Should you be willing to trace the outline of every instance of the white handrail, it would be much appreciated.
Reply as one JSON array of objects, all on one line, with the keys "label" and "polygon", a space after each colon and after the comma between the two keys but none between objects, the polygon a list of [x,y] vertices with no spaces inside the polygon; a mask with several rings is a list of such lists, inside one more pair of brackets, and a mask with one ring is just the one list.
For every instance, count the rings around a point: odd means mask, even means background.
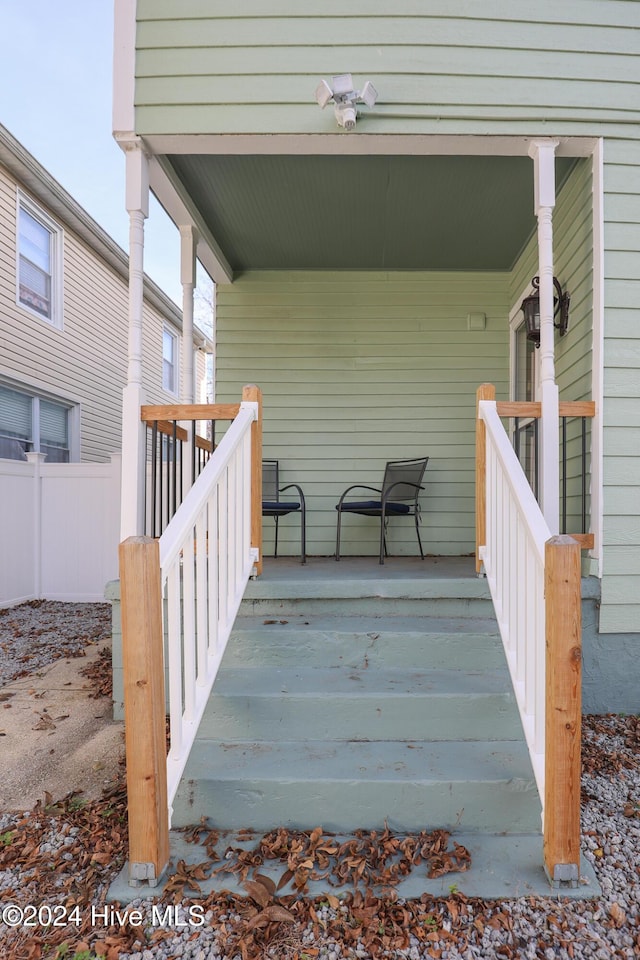
[{"label": "white handrail", "polygon": [[170,748],[167,760],[167,789],[170,823],[173,801],[213,685],[243,595],[258,553],[251,546],[251,425],[258,417],[258,402],[243,401],[238,414],[161,537],[159,543],[167,659],[170,727]]},{"label": "white handrail", "polygon": [[486,425],[486,541],[479,551],[488,581],[541,801],[544,805],[545,755],[545,600],[544,596],[545,544],[551,534],[498,415],[495,401],[479,400],[478,415]]}]

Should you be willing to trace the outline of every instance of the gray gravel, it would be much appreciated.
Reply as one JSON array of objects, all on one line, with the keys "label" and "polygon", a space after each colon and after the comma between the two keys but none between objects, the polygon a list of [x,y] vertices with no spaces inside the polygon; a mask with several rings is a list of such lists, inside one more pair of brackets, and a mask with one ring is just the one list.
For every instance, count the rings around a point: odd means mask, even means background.
[{"label": "gray gravel", "polygon": [[[428,941],[411,929],[408,947],[385,954],[392,958],[462,960],[517,957],[526,960],[572,960],[640,957],[640,759],[637,753],[637,741],[629,738],[629,723],[622,718],[592,718],[585,724],[585,743],[591,746],[589,772],[583,775],[583,852],[592,863],[603,892],[597,900],[571,901],[560,897],[511,899],[495,903],[454,898],[432,904]],[[141,938],[135,949],[117,954],[119,960],[210,960],[243,960],[239,947],[229,950],[224,937],[246,923],[234,911],[220,914],[220,905],[185,901],[172,906],[174,922],[166,924],[164,938],[152,943],[150,937],[158,932],[158,909],[163,916],[167,907],[147,898],[132,902],[127,909],[142,911]],[[274,957],[278,960],[339,960],[345,958],[370,959],[361,941],[346,943],[342,938],[321,932],[348,915],[348,906],[331,907],[327,902],[316,904],[317,923],[281,924],[275,937],[257,953],[251,953],[247,959]],[[49,617],[57,610],[41,606],[24,610],[1,611],[0,676],[6,678],[26,669],[36,670],[52,661],[55,631]],[[61,887],[79,868],[65,848],[74,846],[74,829],[57,817],[40,816],[40,854],[56,858],[56,885]],[[58,612],[55,628],[64,645],[94,640],[103,626],[104,610],[90,610],[104,605],[71,605]],[[11,892],[11,902],[38,900],[37,872],[26,868],[0,869],[0,904]],[[7,926],[0,923],[0,956],[12,960],[29,955],[19,951],[19,943]],[[20,817],[0,814],[0,838],[14,829]],[[96,889],[93,905],[103,911],[104,880]],[[41,615],[48,626],[42,633],[34,623]]]},{"label": "gray gravel", "polygon": [[17,606],[0,609],[0,686],[22,675],[37,672],[61,657],[82,657],[84,649],[88,643],[95,643],[110,635],[111,621],[111,605],[106,603],[64,603],[52,601],[34,601]]}]

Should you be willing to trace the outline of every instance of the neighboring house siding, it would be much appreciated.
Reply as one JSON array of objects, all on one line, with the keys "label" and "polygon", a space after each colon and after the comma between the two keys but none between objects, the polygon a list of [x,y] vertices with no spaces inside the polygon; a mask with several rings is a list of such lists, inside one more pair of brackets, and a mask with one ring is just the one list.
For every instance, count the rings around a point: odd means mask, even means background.
[{"label": "neighboring house siding", "polygon": [[[236,400],[244,383],[257,382],[264,391],[264,456],[281,460],[282,483],[300,482],[308,501],[308,551],[325,556],[335,549],[336,501],[350,483],[380,484],[386,460],[430,455],[422,502],[424,551],[438,555],[460,555],[474,551],[475,396],[477,383],[490,379],[504,397],[508,382],[508,275],[459,273],[253,273],[240,276],[233,285],[218,288],[217,401]],[[349,517],[344,520],[344,553],[375,555],[379,526],[371,518]],[[390,551],[413,555],[418,551],[412,519],[390,523]],[[299,548],[298,520],[290,518],[281,522],[282,553],[295,553]],[[468,313],[486,313],[486,330],[470,331],[467,326]],[[272,521],[266,520],[267,552],[271,549]]]},{"label": "neighboring house siding", "polygon": [[593,134],[593,121],[620,124],[639,119],[640,77],[630,67],[630,57],[637,55],[640,27],[640,5],[619,0],[573,0],[559,5],[555,0],[541,0],[533,5],[522,0],[497,0],[489,6],[460,0],[426,4],[423,0],[400,0],[391,8],[386,0],[364,0],[347,8],[336,0],[313,6],[290,0],[269,3],[247,0],[232,5],[222,0],[139,0],[137,6],[136,129],[139,134],[286,133],[337,133],[331,107],[322,113],[314,104],[314,91],[320,77],[351,70],[357,80],[371,79],[380,93],[379,103],[365,121],[368,133],[473,133],[520,132]]},{"label": "neighboring house siding", "polygon": [[[0,336],[3,346],[0,362],[0,380],[38,392],[43,391],[71,404],[80,404],[80,460],[87,462],[104,461],[121,448],[122,390],[126,380],[128,329],[128,298],[127,279],[119,275],[53,213],[37,202],[64,229],[63,324],[61,330],[16,304],[16,200],[18,183],[0,166]],[[155,307],[145,302],[144,313],[143,376],[148,402],[171,402],[175,399],[162,390],[161,345],[163,318]]]},{"label": "neighboring house siding", "polygon": [[604,151],[605,319],[604,368],[604,561],[600,629],[604,632],[640,631],[640,141],[607,140]]}]

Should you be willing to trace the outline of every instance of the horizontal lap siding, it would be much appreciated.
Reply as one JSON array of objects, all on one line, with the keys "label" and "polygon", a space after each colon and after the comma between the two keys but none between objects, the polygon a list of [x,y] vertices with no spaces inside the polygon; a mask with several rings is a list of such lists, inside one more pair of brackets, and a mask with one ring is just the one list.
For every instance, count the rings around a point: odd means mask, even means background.
[{"label": "horizontal lap siding", "polygon": [[491,120],[508,125],[562,120],[576,131],[590,120],[636,122],[640,119],[639,83],[632,65],[640,35],[640,15],[635,3],[588,0],[530,5],[521,0],[491,4],[399,2],[390,10],[388,4],[366,0],[346,11],[343,4],[259,3],[210,3],[203,0],[139,0],[137,7],[136,128],[140,134],[213,133],[336,133],[331,111],[319,112],[313,94],[319,78],[349,69],[357,79],[371,78],[380,94],[379,102],[366,119],[366,132],[479,132],[477,125]]},{"label": "horizontal lap siding", "polygon": [[[309,553],[323,555],[332,553],[335,545],[336,501],[351,483],[381,484],[385,461],[429,454],[422,505],[424,549],[433,554],[459,555],[474,550],[474,422],[476,385],[491,378],[504,396],[508,378],[507,277],[502,274],[366,274],[250,273],[218,291],[217,400],[234,400],[244,382],[258,382],[264,393],[264,456],[281,460],[282,483],[298,482],[307,496]],[[345,520],[344,549],[346,554],[375,554],[379,527],[369,518],[350,517]],[[390,524],[390,548],[393,553],[416,554],[417,546],[412,520],[398,520]],[[296,553],[299,544],[298,519],[290,517],[281,522],[282,553]],[[467,330],[467,314],[480,311],[487,314],[487,328],[480,332]],[[272,521],[265,519],[268,552],[272,547]]]},{"label": "horizontal lap siding", "polygon": [[[0,167],[0,335],[3,346],[0,362],[0,375],[26,387],[46,391],[63,401],[81,404],[81,461],[102,462],[121,447],[122,392],[127,374],[128,303],[127,282],[97,256],[84,242],[64,227],[63,330],[58,329],[16,305],[16,182]],[[170,402],[171,397],[161,390],[162,319],[156,309],[144,303],[144,385],[150,402]]]},{"label": "horizontal lap siding", "polygon": [[604,559],[600,627],[603,632],[640,632],[640,222],[640,140],[604,140],[605,323],[604,362]]}]

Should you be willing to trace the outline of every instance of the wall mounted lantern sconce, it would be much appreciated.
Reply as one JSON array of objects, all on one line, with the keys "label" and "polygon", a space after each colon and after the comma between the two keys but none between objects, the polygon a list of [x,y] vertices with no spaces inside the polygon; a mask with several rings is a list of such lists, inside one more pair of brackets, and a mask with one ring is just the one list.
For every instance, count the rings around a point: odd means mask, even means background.
[{"label": "wall mounted lantern sconce", "polygon": [[[537,348],[540,344],[540,314],[539,277],[535,276],[531,282],[535,291],[523,300],[521,307],[524,316],[527,338],[533,342]],[[568,331],[570,296],[568,292],[563,292],[559,282],[554,276],[553,281],[557,295],[554,299],[554,318],[559,315],[559,321],[554,323],[554,327],[559,330],[560,336],[564,336]]]},{"label": "wall mounted lantern sconce", "polygon": [[368,107],[373,107],[379,95],[371,82],[367,81],[361,91],[355,91],[351,73],[332,77],[331,86],[323,79],[316,88],[315,95],[318,105],[323,109],[333,99],[336,120],[347,132],[355,129],[357,114],[356,102],[364,102]]}]

